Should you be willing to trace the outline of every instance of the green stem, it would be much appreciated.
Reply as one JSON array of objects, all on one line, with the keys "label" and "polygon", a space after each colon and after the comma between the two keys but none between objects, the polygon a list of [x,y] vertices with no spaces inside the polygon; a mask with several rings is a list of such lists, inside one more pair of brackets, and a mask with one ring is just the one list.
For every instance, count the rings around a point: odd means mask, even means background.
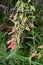
[{"label": "green stem", "polygon": [[[32,35],[33,39],[34,49],[35,51],[35,43],[34,32],[34,27],[33,18],[32,20],[32,26],[33,24],[32,31]],[[33,17],[33,13],[32,11],[32,15]]]}]

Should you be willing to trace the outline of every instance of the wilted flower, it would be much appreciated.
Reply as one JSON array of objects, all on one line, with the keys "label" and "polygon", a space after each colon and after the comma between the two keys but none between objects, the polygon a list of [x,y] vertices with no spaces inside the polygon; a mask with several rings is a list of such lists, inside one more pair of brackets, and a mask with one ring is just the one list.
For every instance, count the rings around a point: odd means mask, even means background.
[{"label": "wilted flower", "polygon": [[13,20],[16,20],[17,18],[17,14],[15,15]]},{"label": "wilted flower", "polygon": [[39,60],[41,58],[41,54],[39,54],[38,57]]},{"label": "wilted flower", "polygon": [[16,27],[18,23],[18,21],[16,21],[14,26],[16,29]]},{"label": "wilted flower", "polygon": [[21,21],[23,17],[23,16],[22,14],[20,17]]},{"label": "wilted flower", "polygon": [[26,28],[27,31],[30,31],[30,27],[28,25]]},{"label": "wilted flower", "polygon": [[17,39],[18,43],[20,42],[20,38],[19,35]]},{"label": "wilted flower", "polygon": [[27,18],[26,17],[22,20],[21,24],[24,26]]},{"label": "wilted flower", "polygon": [[25,24],[23,20],[21,23],[24,27]]},{"label": "wilted flower", "polygon": [[8,35],[10,35],[14,33],[16,29],[16,24],[17,26],[18,22],[15,22],[15,24],[11,32],[8,33]]},{"label": "wilted flower", "polygon": [[36,56],[37,51],[34,51],[29,59],[30,62],[32,58]]},{"label": "wilted flower", "polygon": [[8,17],[11,18],[12,18],[13,15],[12,14]]}]

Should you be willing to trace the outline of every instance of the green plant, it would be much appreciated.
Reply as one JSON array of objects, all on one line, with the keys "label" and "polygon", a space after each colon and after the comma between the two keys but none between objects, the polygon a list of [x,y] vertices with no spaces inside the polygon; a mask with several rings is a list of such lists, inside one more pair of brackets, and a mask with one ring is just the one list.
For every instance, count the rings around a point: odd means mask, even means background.
[{"label": "green plant", "polygon": [[[42,58],[43,59],[41,56],[43,56],[43,34],[42,36],[43,33],[41,29],[42,29],[39,24],[43,22],[38,21],[40,20],[40,16],[38,15],[40,15],[41,12],[34,6],[34,2],[31,0],[27,0],[29,1],[25,2],[22,0],[18,0],[16,4],[15,3],[15,7],[19,8],[17,10],[16,16],[15,14],[13,17],[13,19],[11,19],[14,25],[14,26],[11,27],[13,28],[12,31],[1,34],[3,33],[0,33],[0,44],[1,42],[0,47],[1,45],[0,49],[0,53],[3,55],[0,55],[0,61],[1,59],[0,64],[3,65],[10,65],[8,64],[13,65],[42,65],[43,63],[41,59]],[[9,16],[10,18],[12,17],[10,16]],[[38,11],[39,13],[37,13]],[[37,17],[39,16],[39,18]],[[41,30],[41,34],[40,32]]]}]

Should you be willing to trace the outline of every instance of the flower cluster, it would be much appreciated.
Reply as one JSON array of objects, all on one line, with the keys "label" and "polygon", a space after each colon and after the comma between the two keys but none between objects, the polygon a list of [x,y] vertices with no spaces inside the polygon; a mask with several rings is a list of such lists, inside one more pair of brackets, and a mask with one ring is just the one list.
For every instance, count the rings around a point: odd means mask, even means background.
[{"label": "flower cluster", "polygon": [[16,48],[16,44],[15,44],[12,42],[16,40],[16,36],[13,36],[8,42],[7,40],[7,44],[10,46],[7,47],[12,49],[10,50],[14,50]]},{"label": "flower cluster", "polygon": [[[38,57],[38,61],[41,57],[41,54],[39,52],[37,55],[37,51],[33,51],[35,52],[32,52],[31,57],[30,55],[29,61],[31,61],[33,57],[38,56],[37,59]],[[43,45],[41,45],[36,48],[41,49],[43,48]]]}]

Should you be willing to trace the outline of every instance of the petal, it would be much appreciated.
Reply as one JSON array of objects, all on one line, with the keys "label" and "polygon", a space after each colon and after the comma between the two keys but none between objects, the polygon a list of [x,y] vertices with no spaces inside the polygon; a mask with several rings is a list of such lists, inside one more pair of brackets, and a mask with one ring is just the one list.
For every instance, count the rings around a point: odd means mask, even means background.
[{"label": "petal", "polygon": [[16,36],[14,36],[10,39],[12,40],[7,41],[7,44],[9,44],[15,40],[16,40]]},{"label": "petal", "polygon": [[8,47],[8,48],[12,48],[12,42]]},{"label": "petal", "polygon": [[38,46],[38,48],[43,48],[43,45],[39,45],[41,46]]},{"label": "petal", "polygon": [[41,54],[39,54],[38,57],[39,60],[41,58]]},{"label": "petal", "polygon": [[36,56],[36,52],[37,51],[33,52],[31,57],[32,57]]},{"label": "petal", "polygon": [[15,49],[16,47],[15,43],[14,45],[13,43],[11,50],[11,51]]},{"label": "petal", "polygon": [[30,62],[32,58],[36,56],[37,51],[34,51],[29,59]]},{"label": "petal", "polygon": [[30,31],[30,29],[28,25],[26,28],[27,31]]},{"label": "petal", "polygon": [[10,44],[11,42],[11,40],[7,41],[7,44]]},{"label": "petal", "polygon": [[9,35],[14,33],[14,28],[12,31],[7,34]]}]

